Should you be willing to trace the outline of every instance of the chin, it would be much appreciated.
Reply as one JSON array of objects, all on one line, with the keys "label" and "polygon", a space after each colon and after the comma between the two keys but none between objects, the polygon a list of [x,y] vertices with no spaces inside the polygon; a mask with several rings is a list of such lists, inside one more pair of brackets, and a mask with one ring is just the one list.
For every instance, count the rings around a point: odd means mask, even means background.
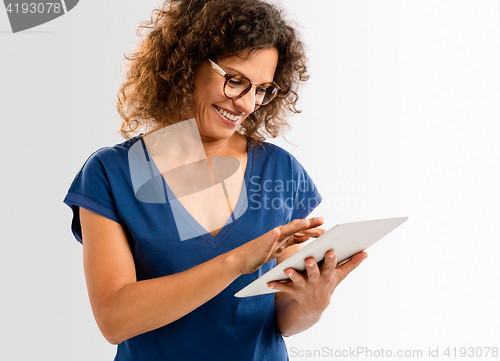
[{"label": "chin", "polygon": [[230,128],[221,124],[219,119],[210,119],[210,127],[204,127],[200,128],[200,124],[198,124],[199,129],[201,137],[206,139],[215,140],[219,140],[228,139],[232,137],[240,127],[241,121],[234,125],[234,127]]},{"label": "chin", "polygon": [[217,129],[211,130],[207,132],[200,132],[200,135],[202,139],[212,140],[212,141],[228,139],[232,137],[234,135],[235,131],[235,130],[222,129]]}]

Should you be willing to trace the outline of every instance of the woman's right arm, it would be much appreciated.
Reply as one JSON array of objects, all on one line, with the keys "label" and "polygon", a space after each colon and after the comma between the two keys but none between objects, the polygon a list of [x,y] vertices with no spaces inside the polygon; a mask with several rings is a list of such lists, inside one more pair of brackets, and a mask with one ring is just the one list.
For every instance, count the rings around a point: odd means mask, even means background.
[{"label": "woman's right arm", "polygon": [[233,250],[183,272],[149,280],[137,281],[134,261],[124,230],[120,224],[80,207],[80,220],[82,228],[84,267],[89,296],[95,319],[104,337],[112,344],[117,344],[132,337],[158,328],[175,321],[210,300],[224,289],[241,274],[254,272],[264,263],[278,255],[275,251],[285,244],[287,236],[310,227],[310,220],[296,220],[284,226],[275,228],[260,237]]}]

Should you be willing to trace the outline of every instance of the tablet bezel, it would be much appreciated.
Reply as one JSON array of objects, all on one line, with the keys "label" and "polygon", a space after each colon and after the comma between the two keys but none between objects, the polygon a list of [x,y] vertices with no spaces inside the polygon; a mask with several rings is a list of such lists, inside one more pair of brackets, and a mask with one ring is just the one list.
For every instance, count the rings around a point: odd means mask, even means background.
[{"label": "tablet bezel", "polygon": [[337,265],[345,262],[355,254],[365,250],[378,241],[406,221],[409,217],[397,217],[384,219],[353,222],[336,225],[319,237],[315,239],[298,251],[266,273],[236,293],[234,297],[246,297],[279,292],[266,286],[271,281],[289,280],[284,274],[284,270],[288,268],[292,268],[300,272],[305,270],[304,260],[312,256],[316,262],[322,261],[326,252],[333,249],[337,256]]}]

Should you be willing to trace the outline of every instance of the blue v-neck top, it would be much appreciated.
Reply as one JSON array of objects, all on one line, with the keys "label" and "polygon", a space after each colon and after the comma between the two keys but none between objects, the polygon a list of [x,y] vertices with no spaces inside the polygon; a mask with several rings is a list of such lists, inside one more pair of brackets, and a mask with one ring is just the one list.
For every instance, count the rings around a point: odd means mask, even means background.
[{"label": "blue v-neck top", "polygon": [[[131,248],[135,264],[138,281],[179,273],[218,256],[260,236],[277,226],[285,224],[296,218],[304,218],[320,203],[322,199],[309,175],[295,158],[280,147],[264,142],[253,149],[248,141],[248,157],[243,190],[234,212],[239,214],[227,223],[214,238],[209,232],[182,241],[176,229],[175,211],[195,228],[201,228],[181,206],[172,204],[167,197],[165,202],[153,203],[138,200],[134,189],[129,162],[129,151],[136,142],[143,143],[141,136],[137,136],[115,146],[102,148],[91,154],[77,174],[70,187],[64,201],[73,211],[71,229],[76,239],[82,243],[79,206],[90,210],[122,225]],[[274,260],[265,264],[256,272],[240,276],[218,295],[190,313],[170,324],[127,340],[118,345],[115,361],[198,360],[283,361],[288,359],[285,343],[275,323],[275,311],[274,294],[270,294],[245,298],[235,298],[234,294],[275,266]],[[162,178],[164,189],[168,192],[168,186]],[[145,158],[150,160],[144,146]]]}]

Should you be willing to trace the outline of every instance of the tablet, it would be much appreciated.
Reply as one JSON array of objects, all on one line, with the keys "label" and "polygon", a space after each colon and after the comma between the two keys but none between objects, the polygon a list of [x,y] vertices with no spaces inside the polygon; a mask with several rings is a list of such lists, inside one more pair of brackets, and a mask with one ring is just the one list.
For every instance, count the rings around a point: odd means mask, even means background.
[{"label": "tablet", "polygon": [[305,266],[304,262],[306,258],[313,257],[318,262],[322,261],[326,252],[332,249],[336,252],[337,258],[337,266],[349,260],[353,255],[366,249],[378,241],[406,221],[408,217],[393,218],[346,223],[335,226],[316,239],[311,242],[253,282],[235,294],[235,297],[246,297],[276,292],[279,291],[267,287],[267,283],[272,281],[289,280],[284,274],[284,270],[288,268],[292,268],[298,271],[305,271]]}]

